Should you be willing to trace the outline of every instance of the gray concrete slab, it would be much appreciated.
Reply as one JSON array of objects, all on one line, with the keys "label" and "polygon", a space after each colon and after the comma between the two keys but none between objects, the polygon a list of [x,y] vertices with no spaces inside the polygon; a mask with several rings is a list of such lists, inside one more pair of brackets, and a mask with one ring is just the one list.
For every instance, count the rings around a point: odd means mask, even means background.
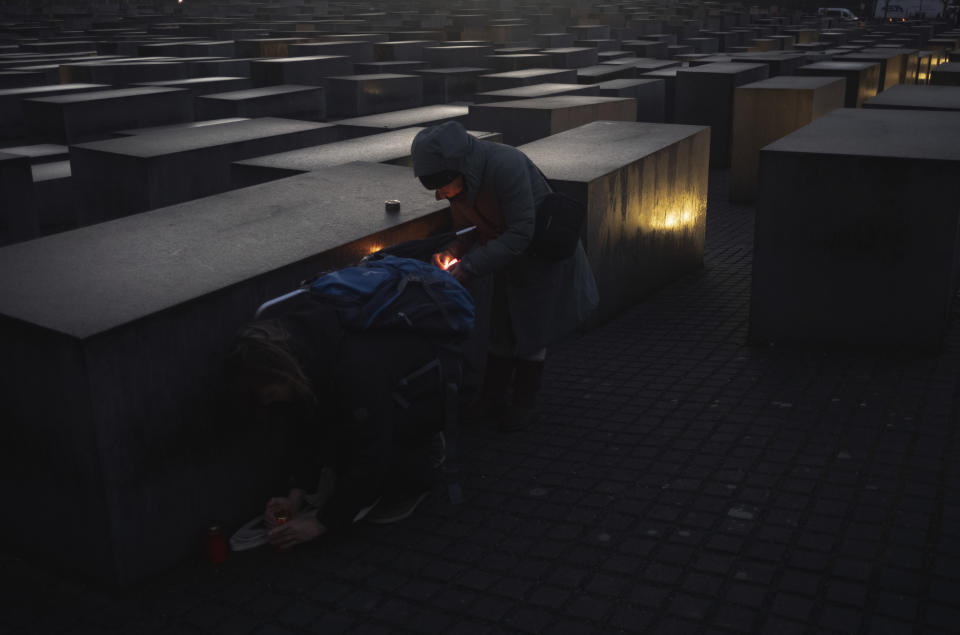
[{"label": "gray concrete slab", "polygon": [[348,75],[353,73],[353,60],[347,55],[316,55],[310,56],[275,58],[250,61],[250,77],[257,86],[266,86],[286,84],[321,86],[325,85],[325,78],[333,76]]},{"label": "gray concrete slab", "polygon": [[845,107],[850,108],[862,106],[863,102],[877,94],[880,80],[881,67],[879,63],[873,62],[828,61],[818,62],[800,67],[797,71],[799,75],[811,75],[844,77],[846,81],[846,88]]},{"label": "gray concrete slab", "polygon": [[238,117],[233,118],[226,118],[196,121],[187,123],[162,126],[154,126],[142,128],[120,130],[114,132],[114,136],[128,136],[146,134],[165,134],[172,132],[236,122],[249,120],[248,118]]},{"label": "gray concrete slab", "polygon": [[330,142],[339,138],[334,126],[329,124],[274,118],[260,118],[210,126],[169,130],[161,134],[143,134],[71,146],[70,156],[80,201],[78,224],[85,225],[223,192],[231,188],[230,163],[237,160]]},{"label": "gray concrete slab", "polygon": [[108,137],[114,130],[192,121],[194,117],[193,105],[189,91],[184,89],[149,87],[137,87],[111,90],[102,90],[27,99],[22,102],[29,136],[38,140],[64,144],[71,144],[94,139]]},{"label": "gray concrete slab", "polygon": [[422,49],[422,59],[430,64],[432,68],[455,67],[485,67],[485,57],[493,53],[494,47],[484,44],[482,45],[463,45],[426,47]]},{"label": "gray concrete slab", "polygon": [[934,85],[949,86],[960,86],[960,62],[950,62],[939,65],[932,69],[930,76],[930,84]]},{"label": "gray concrete slab", "polygon": [[11,146],[0,148],[0,152],[17,156],[26,156],[30,161],[31,165],[35,165],[48,162],[61,161],[67,159],[69,150],[67,146],[56,144],[33,144],[35,145],[17,146]]},{"label": "gray concrete slab", "polygon": [[34,197],[39,235],[45,235],[77,228],[76,208],[77,196],[70,161],[65,158],[63,160],[34,164],[32,170]]},{"label": "gray concrete slab", "polygon": [[960,184],[960,149],[954,141],[960,136],[960,118],[949,112],[841,108],[763,148],[760,160],[760,194],[757,218],[751,309],[751,335],[754,340],[811,342],[845,346],[917,349],[938,347],[947,325],[957,279]]},{"label": "gray concrete slab", "polygon": [[844,106],[845,80],[841,77],[797,76],[778,76],[740,86],[735,89],[731,150],[730,198],[732,202],[751,203],[757,199],[759,153],[761,148],[828,113]]},{"label": "gray concrete slab", "polygon": [[597,49],[590,47],[570,47],[547,48],[541,52],[548,56],[550,60],[549,66],[562,69],[576,69],[596,65],[599,61]]},{"label": "gray concrete slab", "polygon": [[703,259],[710,133],[706,127],[647,123],[598,121],[522,146],[521,150],[529,156],[560,191],[584,203],[588,211],[583,243],[594,271],[600,293],[599,320],[608,319],[636,303],[675,278],[702,265]]},{"label": "gray concrete slab", "polygon": [[666,96],[666,82],[661,78],[645,78],[641,79],[615,79],[597,84],[599,96],[614,97],[628,97],[637,100],[637,122],[665,123]]},{"label": "gray concrete slab", "polygon": [[739,54],[741,55],[730,55],[730,61],[740,63],[763,63],[768,65],[769,69],[769,77],[773,77],[781,75],[796,75],[799,67],[804,65],[808,62],[806,56],[801,54]]},{"label": "gray concrete slab", "polygon": [[734,96],[735,87],[768,78],[769,68],[764,64],[731,63],[711,64],[678,70],[676,74],[676,122],[711,126],[711,167],[728,167],[730,162]]},{"label": "gray concrete slab", "polygon": [[[17,441],[0,445],[0,457],[12,475],[0,484],[3,498],[18,510],[39,499],[60,501],[10,519],[7,528],[8,546],[21,551],[43,551],[49,560],[106,581],[130,583],[192,556],[198,548],[198,531],[211,523],[242,524],[269,494],[265,471],[249,459],[263,452],[262,438],[237,428],[235,416],[220,402],[216,388],[222,357],[233,334],[264,300],[286,292],[316,272],[350,263],[380,246],[422,236],[450,225],[446,203],[433,200],[406,167],[352,163],[203,199],[0,249],[0,355],[5,359],[42,360],[34,373],[19,365],[1,365],[0,386],[6,438]],[[402,200],[399,214],[384,214],[385,199]],[[70,518],[70,541],[62,541],[62,518]],[[51,380],[57,387],[58,399],[48,398]]]},{"label": "gray concrete slab", "polygon": [[440,104],[453,102],[472,101],[478,90],[479,77],[491,72],[490,67],[448,67],[450,68],[426,69],[413,71],[423,79],[423,95],[425,104]]},{"label": "gray concrete slab", "polygon": [[0,90],[0,139],[14,139],[26,136],[26,126],[22,103],[22,99],[80,92],[87,92],[109,88],[106,84],[57,84],[15,88],[11,88]]},{"label": "gray concrete slab", "polygon": [[937,110],[960,111],[960,86],[916,85],[896,85],[865,101],[862,107],[866,108],[901,109],[910,110]]},{"label": "gray concrete slab", "polygon": [[39,231],[34,199],[32,181],[31,162],[28,156],[7,154],[0,150],[0,199],[3,203],[0,207],[0,246],[37,237]]},{"label": "gray concrete slab", "polygon": [[624,65],[619,65],[599,64],[596,65],[577,69],[577,82],[583,84],[598,84],[602,82],[618,79],[626,79],[634,77],[634,68]]},{"label": "gray concrete slab", "polygon": [[528,69],[523,70],[483,75],[478,78],[477,92],[486,92],[542,83],[577,83],[576,69]]},{"label": "gray concrete slab", "polygon": [[[234,187],[243,187],[333,166],[357,161],[411,165],[410,147],[414,137],[423,127],[408,127],[358,138],[335,142],[234,162],[231,167]],[[502,134],[470,130],[470,134],[481,139],[498,142],[502,140]]]},{"label": "gray concrete slab", "polygon": [[[590,84],[543,83],[475,94],[475,103],[485,103],[521,99],[545,97],[559,95],[600,95],[598,85]],[[622,95],[603,95],[607,96],[624,96]]]},{"label": "gray concrete slab", "polygon": [[327,115],[332,118],[352,117],[368,115],[403,109],[418,107],[423,104],[423,79],[417,75],[384,73],[374,74],[331,77],[327,79]]},{"label": "gray concrete slab", "polygon": [[339,120],[335,122],[336,129],[340,139],[344,139],[415,126],[424,127],[441,123],[447,121],[465,121],[469,112],[468,106],[438,104],[409,109],[392,111],[373,115]]},{"label": "gray concrete slab", "polygon": [[636,113],[636,100],[628,98],[562,95],[558,96],[470,105],[469,127],[482,130],[491,130],[503,133],[504,142],[511,145],[523,144],[598,120],[635,121]]},{"label": "gray concrete slab", "polygon": [[311,42],[304,42],[290,45],[288,55],[277,57],[330,56],[347,56],[351,62],[356,63],[374,62],[373,41],[353,41]]},{"label": "gray concrete slab", "polygon": [[523,54],[501,54],[489,55],[484,58],[484,65],[489,67],[495,72],[505,72],[533,68],[541,68],[550,66],[551,60],[549,56],[539,53],[527,53]]},{"label": "gray concrete slab", "polygon": [[239,117],[282,117],[312,121],[319,121],[326,118],[325,88],[318,86],[290,85],[275,85],[235,91],[203,95],[194,99],[194,107],[197,119],[213,119]]}]

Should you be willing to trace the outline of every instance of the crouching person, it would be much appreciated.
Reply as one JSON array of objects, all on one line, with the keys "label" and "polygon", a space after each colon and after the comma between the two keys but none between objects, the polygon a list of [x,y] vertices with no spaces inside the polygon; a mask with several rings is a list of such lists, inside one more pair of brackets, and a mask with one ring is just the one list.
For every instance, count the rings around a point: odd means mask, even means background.
[{"label": "crouching person", "polygon": [[427,413],[397,408],[396,385],[421,360],[430,354],[429,345],[413,334],[387,332],[348,333],[341,328],[334,309],[314,304],[272,319],[255,322],[240,330],[225,360],[225,378],[234,390],[287,426],[289,476],[292,487],[282,496],[268,500],[263,514],[270,543],[285,549],[329,533],[343,532],[360,519],[383,523],[397,521],[410,515],[431,490],[434,469],[442,460],[442,417],[429,416],[438,409],[430,408]]}]

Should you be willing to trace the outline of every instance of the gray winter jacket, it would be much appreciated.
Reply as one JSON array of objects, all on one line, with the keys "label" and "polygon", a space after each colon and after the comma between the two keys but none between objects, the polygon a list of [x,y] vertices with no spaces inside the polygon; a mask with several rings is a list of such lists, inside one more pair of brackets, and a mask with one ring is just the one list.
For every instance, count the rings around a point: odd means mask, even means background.
[{"label": "gray winter jacket", "polygon": [[476,225],[478,229],[451,247],[466,271],[479,279],[494,274],[504,282],[508,309],[517,355],[529,355],[555,341],[581,324],[598,303],[598,293],[591,269],[581,245],[573,256],[560,262],[551,262],[525,254],[534,233],[536,205],[549,193],[549,186],[531,160],[516,148],[474,138],[456,121],[425,128],[414,139],[411,149],[415,176],[419,177],[445,170],[454,170],[464,175],[465,191],[449,201],[456,228]]}]

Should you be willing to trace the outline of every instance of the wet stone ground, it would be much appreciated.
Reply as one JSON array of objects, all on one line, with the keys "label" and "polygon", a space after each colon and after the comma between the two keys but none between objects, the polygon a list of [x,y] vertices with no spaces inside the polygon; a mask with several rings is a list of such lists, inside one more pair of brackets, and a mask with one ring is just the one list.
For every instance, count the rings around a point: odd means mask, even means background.
[{"label": "wet stone ground", "polygon": [[393,526],[360,525],[353,538],[276,553],[268,548],[232,555],[224,565],[188,564],[134,588],[119,592],[71,581],[7,555],[0,559],[0,633],[359,633],[767,633],[955,633],[960,620],[960,453],[957,446],[960,327],[955,317],[944,353],[919,357],[790,349],[746,344],[754,210],[726,203],[726,171],[712,174],[705,266],[603,327],[553,349],[543,392],[545,423],[509,437],[479,426],[463,430],[463,504],[454,506],[438,494],[409,520]]}]

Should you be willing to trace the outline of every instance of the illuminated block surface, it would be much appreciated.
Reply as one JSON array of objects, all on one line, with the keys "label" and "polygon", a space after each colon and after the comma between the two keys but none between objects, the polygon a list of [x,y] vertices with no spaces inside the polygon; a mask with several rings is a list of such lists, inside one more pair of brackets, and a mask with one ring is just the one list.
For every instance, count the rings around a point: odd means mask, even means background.
[{"label": "illuminated block surface", "polygon": [[469,112],[468,106],[438,104],[422,107],[388,112],[379,114],[340,120],[336,122],[337,131],[342,139],[373,134],[413,126],[419,126],[424,127],[450,121],[461,121],[465,120]]},{"label": "illuminated block surface", "polygon": [[496,131],[503,133],[504,142],[511,145],[526,143],[598,120],[636,121],[636,99],[623,98],[563,95],[559,96],[471,105],[469,119],[471,128]]},{"label": "illuminated block surface", "polygon": [[599,95],[599,85],[587,84],[541,83],[494,91],[479,93],[475,96],[475,103],[484,103],[543,97],[572,94],[577,95]]},{"label": "illuminated block surface", "polygon": [[478,76],[477,92],[486,92],[542,83],[578,83],[576,69],[527,69]]},{"label": "illuminated block surface", "polygon": [[[215,389],[222,357],[233,334],[265,300],[289,291],[318,271],[353,263],[377,247],[423,236],[450,225],[447,202],[436,202],[405,167],[355,162],[0,248],[0,357],[21,362],[0,365],[0,403],[4,404],[0,457],[6,469],[0,492],[10,509],[31,509],[5,518],[5,542],[18,552],[35,552],[64,569],[77,569],[104,580],[131,582],[195,556],[206,526],[239,526],[267,500],[269,487],[260,458],[271,456],[269,441],[239,427]],[[399,214],[384,213],[384,200],[396,198],[403,202]],[[69,518],[70,540],[63,540],[63,518]],[[36,505],[37,500],[57,501],[56,505]]]},{"label": "illuminated block surface", "polygon": [[880,64],[880,78],[877,91],[882,91],[902,82],[906,74],[907,62],[907,55],[898,49],[871,49],[848,54],[834,59],[838,61],[852,60],[857,61],[875,62]]},{"label": "illuminated block surface", "polygon": [[328,142],[339,138],[332,124],[273,118],[259,118],[211,126],[170,130],[160,134],[142,134],[76,145],[70,148],[74,179],[82,202],[79,224],[88,224],[156,208],[225,191],[230,189],[230,162]]},{"label": "illuminated block surface", "polygon": [[944,332],[955,287],[960,186],[960,149],[954,141],[960,137],[960,120],[954,112],[838,109],[761,150],[760,189],[756,223],[750,322],[752,338],[759,341],[790,341],[872,346],[936,347]]},{"label": "illuminated block surface", "polygon": [[586,204],[588,210],[583,242],[595,274],[600,292],[599,320],[611,318],[684,273],[703,265],[710,135],[708,127],[651,123],[597,121],[521,147],[560,191]]},{"label": "illuminated block surface", "polygon": [[833,110],[843,107],[846,81],[842,78],[819,77],[779,76],[735,88],[734,101],[730,194],[730,201],[746,203],[754,201],[757,193],[759,151],[764,146],[788,134]]}]

